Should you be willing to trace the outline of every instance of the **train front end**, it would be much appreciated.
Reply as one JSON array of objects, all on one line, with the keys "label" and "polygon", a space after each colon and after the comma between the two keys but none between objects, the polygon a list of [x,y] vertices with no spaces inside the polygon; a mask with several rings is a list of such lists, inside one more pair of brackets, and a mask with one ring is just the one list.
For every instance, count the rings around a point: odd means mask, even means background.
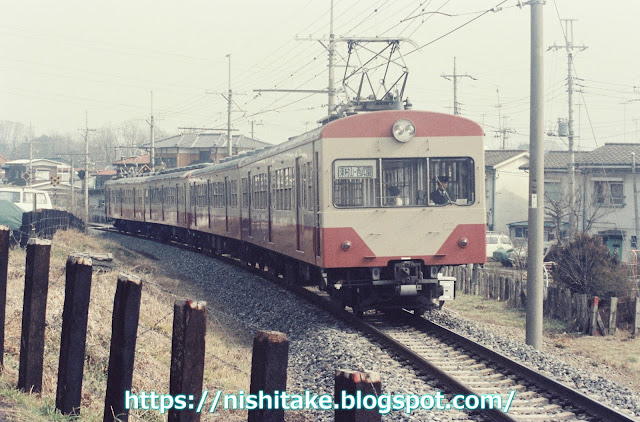
[{"label": "train front end", "polygon": [[348,117],[328,124],[322,131],[320,149],[322,174],[320,207],[323,283],[333,300],[361,312],[370,309],[412,309],[421,312],[455,297],[455,279],[445,275],[447,267],[465,264],[483,263],[485,259],[485,227],[483,130],[476,123],[458,116],[418,111],[385,111]]}]

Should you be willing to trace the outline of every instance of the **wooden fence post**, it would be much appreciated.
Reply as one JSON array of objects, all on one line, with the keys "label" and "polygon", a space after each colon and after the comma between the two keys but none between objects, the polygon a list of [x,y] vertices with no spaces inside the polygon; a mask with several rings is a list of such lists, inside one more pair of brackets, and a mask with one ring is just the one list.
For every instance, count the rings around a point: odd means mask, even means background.
[{"label": "wooden fence post", "polygon": [[[205,351],[205,342],[207,319],[207,313],[206,302],[200,302],[177,300],[174,304],[174,313],[171,358],[170,381],[170,394],[174,397],[180,394],[194,397],[195,403],[199,403],[202,394]],[[180,422],[184,421],[195,422],[200,421],[200,413],[196,408],[192,409],[177,410],[173,408],[168,411],[168,422]]]},{"label": "wooden fence post", "polygon": [[44,342],[49,275],[51,241],[39,239],[30,239],[27,244],[24,297],[22,323],[18,389],[40,393],[42,389]]},{"label": "wooden fence post", "polygon": [[578,294],[578,323],[580,331],[584,333],[588,332],[589,323],[588,308],[588,302],[586,294]]},{"label": "wooden fence post", "polygon": [[589,334],[594,337],[597,333],[597,321],[598,313],[599,297],[595,296],[592,299],[591,314],[589,328]]},{"label": "wooden fence post", "polygon": [[8,263],[10,240],[9,242],[10,227],[0,225],[0,372],[2,372],[4,367],[4,362],[3,358],[4,354],[5,325],[6,313],[6,297],[7,285]]},{"label": "wooden fence post", "polygon": [[83,373],[85,354],[89,304],[92,279],[92,262],[91,258],[78,255],[70,255],[67,260],[66,267],[66,280],[59,362],[56,398],[56,408],[66,415],[72,414],[79,415],[80,411]]},{"label": "wooden fence post", "polygon": [[479,273],[479,264],[473,264],[472,271],[471,280],[471,284],[470,293],[474,295],[478,295]]},{"label": "wooden fence post", "polygon": [[[273,331],[260,331],[254,336],[251,373],[250,394],[259,395],[261,391],[264,395],[273,396],[276,390],[281,391],[286,391],[286,382],[287,374],[289,342],[286,335],[282,333]],[[248,410],[248,422],[271,422],[284,421],[284,410],[280,408],[278,409],[262,409]]]},{"label": "wooden fence post", "polygon": [[125,391],[131,390],[140,307],[142,284],[142,280],[134,275],[120,274],[118,278],[112,318],[112,332],[105,399],[105,403],[103,419],[104,422],[124,422],[128,421],[129,410],[125,408]]},{"label": "wooden fence post", "polygon": [[[377,405],[370,409],[366,409],[362,405],[367,404],[364,396],[372,396],[376,399],[381,393],[381,382],[380,375],[374,372],[364,373],[355,371],[341,370],[337,370],[335,376],[335,391],[334,402],[343,406],[352,405],[350,409],[339,408],[335,410],[335,422],[377,422],[382,420],[382,416],[378,410]],[[361,406],[355,403],[357,395],[361,397],[363,402]],[[348,395],[354,401],[349,403]],[[371,407],[369,402],[366,407]]]},{"label": "wooden fence post", "polygon": [[634,324],[633,327],[633,337],[635,338],[640,332],[640,297],[636,297],[635,300]]},{"label": "wooden fence post", "polygon": [[616,297],[611,297],[610,300],[610,307],[608,327],[609,335],[615,335],[617,326],[617,306],[618,298]]}]

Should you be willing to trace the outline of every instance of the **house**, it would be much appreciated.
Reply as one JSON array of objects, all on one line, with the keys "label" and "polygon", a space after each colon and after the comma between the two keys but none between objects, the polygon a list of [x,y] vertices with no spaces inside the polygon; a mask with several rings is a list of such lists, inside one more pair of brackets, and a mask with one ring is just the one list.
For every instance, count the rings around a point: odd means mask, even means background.
[{"label": "house", "polygon": [[[634,185],[634,152],[640,162],[640,144],[626,143],[607,143],[603,146],[588,152],[574,152],[576,164],[573,205],[569,196],[569,153],[565,151],[550,151],[545,156],[545,216],[554,223],[549,226],[557,231],[552,237],[567,238],[569,213],[574,212],[576,224],[573,230],[600,237],[611,253],[623,260],[630,250],[638,249],[639,226],[640,222],[636,217],[637,203],[637,179]],[[545,222],[545,240],[549,235]],[[512,230],[518,230],[518,225],[514,225]]]},{"label": "house", "polygon": [[639,232],[637,186],[638,181],[634,161],[640,161],[640,143],[607,143],[604,145],[586,154],[577,165],[578,172],[582,186],[582,190],[587,193],[581,197],[582,202],[578,216],[578,228],[585,232],[600,236],[612,254],[616,253],[620,259],[624,258],[630,250],[638,249],[638,240]]},{"label": "house", "polygon": [[[31,163],[29,159],[20,159],[7,162],[4,167],[6,174],[5,180],[9,184],[16,186],[28,186],[49,192],[54,208],[63,209],[70,209],[72,202],[71,194],[72,186],[72,176],[75,183],[73,189],[77,194],[80,190],[81,182],[76,173],[69,164],[62,160],[54,159],[33,159]],[[33,172],[33,178],[30,177]],[[29,169],[33,169],[32,173]]]},{"label": "house", "polygon": [[[155,142],[155,155],[156,164],[168,168],[173,168],[187,166],[191,164],[207,162],[213,162],[217,163],[223,158],[228,157],[228,146],[226,134],[218,133],[189,133],[174,136],[162,139]],[[272,145],[243,135],[232,136],[233,154],[236,155],[243,152],[259,149]],[[148,143],[145,147],[150,147]]]},{"label": "house", "polygon": [[529,160],[529,152],[522,150],[486,150],[485,155],[485,191],[488,230],[507,233],[509,223],[525,220],[528,218],[528,202],[529,176],[527,171],[521,167],[527,165]]},{"label": "house", "polygon": [[8,160],[1,154],[0,155],[0,178],[4,179],[5,177],[5,172],[4,167]]},{"label": "house", "polygon": [[3,167],[6,175],[6,183],[18,186],[24,186],[28,185],[30,181],[32,187],[39,187],[51,184],[52,178],[58,178],[60,184],[64,182],[69,183],[72,172],[71,166],[67,163],[61,160],[45,159],[34,159],[30,161],[29,159],[19,159],[6,162]]},{"label": "house", "polygon": [[144,154],[138,156],[123,158],[119,160],[112,163],[115,167],[115,171],[117,175],[136,173],[134,174],[150,172],[150,154]]}]

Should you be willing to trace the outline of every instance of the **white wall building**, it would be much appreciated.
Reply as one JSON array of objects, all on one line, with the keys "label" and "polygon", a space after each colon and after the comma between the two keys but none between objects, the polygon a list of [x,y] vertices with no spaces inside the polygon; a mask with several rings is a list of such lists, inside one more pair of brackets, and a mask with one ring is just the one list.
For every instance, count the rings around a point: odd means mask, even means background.
[{"label": "white wall building", "polygon": [[487,218],[487,229],[508,234],[508,224],[514,222],[528,219],[528,205],[529,173],[519,167],[528,165],[530,152],[521,150],[487,150],[485,154],[485,182]]}]

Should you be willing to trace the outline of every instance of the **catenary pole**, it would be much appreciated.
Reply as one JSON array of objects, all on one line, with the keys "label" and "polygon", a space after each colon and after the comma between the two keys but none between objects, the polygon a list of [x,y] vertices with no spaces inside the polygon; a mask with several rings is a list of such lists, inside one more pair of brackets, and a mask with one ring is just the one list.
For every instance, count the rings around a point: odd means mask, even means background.
[{"label": "catenary pole", "polygon": [[151,105],[150,128],[150,139],[151,143],[150,154],[150,168],[151,172],[155,172],[155,136],[154,127],[153,104],[153,91],[151,91]]},{"label": "catenary pole", "polygon": [[460,115],[458,104],[457,97],[457,82],[459,78],[467,77],[471,79],[476,80],[473,76],[466,74],[461,75],[457,73],[456,66],[456,57],[453,58],[453,74],[446,75],[444,73],[440,76],[448,80],[453,80],[454,100],[453,105],[454,115]]},{"label": "catenary pole", "polygon": [[640,238],[640,231],[638,223],[638,196],[636,174],[636,153],[632,151],[632,173],[633,181],[634,203],[634,222],[636,241],[636,249],[637,247],[637,243]]},{"label": "catenary pole", "polygon": [[30,124],[29,131],[30,144],[30,148],[29,169],[29,173],[28,186],[32,188],[33,174],[33,146],[34,140],[31,123]]},{"label": "catenary pole", "polygon": [[231,131],[231,123],[232,101],[231,76],[231,54],[228,54],[227,56],[229,60],[228,63],[228,80],[229,84],[228,89],[228,112],[227,133],[228,153],[228,157],[231,157],[233,154],[232,142]]},{"label": "catenary pole", "polygon": [[330,118],[334,110],[335,106],[335,95],[334,86],[335,74],[334,57],[335,43],[334,24],[333,20],[334,12],[334,0],[331,0],[330,13],[330,31],[328,47],[329,72],[328,81],[328,117]]},{"label": "catenary pole", "polygon": [[89,199],[88,188],[89,166],[89,132],[96,130],[94,129],[89,129],[88,124],[88,112],[85,112],[85,129],[79,129],[84,131],[85,151],[84,176],[83,180],[84,202],[84,208],[85,228],[88,228],[89,218]]},{"label": "catenary pole", "polygon": [[543,34],[543,8],[544,0],[531,0],[531,64],[530,107],[530,162],[528,223],[529,231],[528,244],[526,318],[526,343],[537,349],[541,349],[542,345],[543,301],[543,246],[544,202],[544,120],[543,110],[544,104]]},{"label": "catenary pole", "polygon": [[[569,178],[568,194],[569,210],[568,236],[570,240],[574,237],[577,226],[577,219],[575,197],[575,170],[576,166],[575,159],[575,155],[573,121],[573,99],[574,85],[573,66],[574,50],[582,51],[588,47],[584,46],[576,46],[573,42],[573,23],[576,19],[563,19],[565,26],[564,32],[565,34],[565,48],[567,53],[568,71],[567,81],[568,87],[568,142],[569,162],[568,166]],[[548,49],[560,49],[564,47],[555,45]]]}]

